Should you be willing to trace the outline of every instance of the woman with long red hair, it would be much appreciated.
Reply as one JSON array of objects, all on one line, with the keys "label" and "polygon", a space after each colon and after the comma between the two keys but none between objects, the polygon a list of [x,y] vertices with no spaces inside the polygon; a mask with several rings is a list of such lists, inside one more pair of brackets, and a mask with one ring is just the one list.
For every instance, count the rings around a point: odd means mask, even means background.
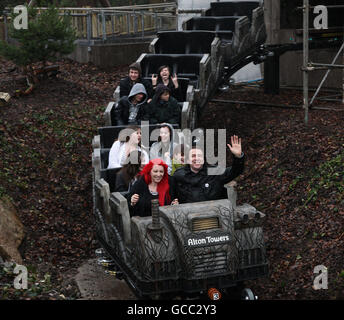
[{"label": "woman with long red hair", "polygon": [[178,204],[178,199],[175,198],[175,193],[172,177],[169,177],[168,172],[168,167],[164,161],[160,159],[153,159],[146,165],[139,174],[140,176],[139,180],[134,185],[128,197],[129,208],[132,216],[151,216],[151,201],[158,193],[159,205],[161,206]]}]

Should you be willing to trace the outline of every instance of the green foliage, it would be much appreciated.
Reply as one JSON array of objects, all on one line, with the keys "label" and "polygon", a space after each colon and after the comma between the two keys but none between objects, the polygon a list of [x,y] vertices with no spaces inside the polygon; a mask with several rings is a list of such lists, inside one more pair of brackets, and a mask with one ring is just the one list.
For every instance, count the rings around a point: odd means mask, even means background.
[{"label": "green foliage", "polygon": [[[147,0],[110,0],[111,5],[114,6],[124,6],[135,5],[139,5],[148,4],[152,2],[153,1]],[[163,2],[162,0],[160,1]]]},{"label": "green foliage", "polygon": [[311,200],[316,198],[320,190],[324,189],[327,190],[329,189],[335,191],[337,195],[337,200],[342,200],[344,192],[344,182],[343,178],[344,166],[344,151],[333,158],[323,163],[316,169],[314,174],[308,186],[308,197],[304,205],[307,205]]},{"label": "green foliage", "polygon": [[16,264],[12,263],[7,263],[5,264],[0,264],[0,279],[3,281],[0,286],[1,290],[1,299],[12,299],[20,296],[26,298],[33,298],[39,295],[39,294],[48,293],[53,290],[51,280],[51,276],[48,272],[43,275],[39,275],[36,269],[32,266],[27,266],[28,274],[28,289],[15,289],[13,284],[14,280],[17,275],[13,272]]},{"label": "green foliage", "polygon": [[[21,66],[26,66],[36,62],[42,62],[55,60],[58,55],[63,55],[71,53],[74,49],[74,42],[76,39],[76,32],[72,27],[70,21],[70,17],[66,16],[60,16],[56,7],[52,5],[48,7],[48,9],[43,11],[39,14],[37,8],[29,8],[28,12],[29,18],[27,29],[16,30],[11,23],[9,33],[10,37],[17,40],[18,45],[12,45],[4,42],[0,42],[0,54],[6,58]],[[12,14],[12,20],[16,16]]]},{"label": "green foliage", "polygon": [[1,0],[0,3],[0,15],[2,15],[5,8],[8,7],[10,8],[15,6],[18,5],[22,5],[23,3],[23,1],[21,0]]}]

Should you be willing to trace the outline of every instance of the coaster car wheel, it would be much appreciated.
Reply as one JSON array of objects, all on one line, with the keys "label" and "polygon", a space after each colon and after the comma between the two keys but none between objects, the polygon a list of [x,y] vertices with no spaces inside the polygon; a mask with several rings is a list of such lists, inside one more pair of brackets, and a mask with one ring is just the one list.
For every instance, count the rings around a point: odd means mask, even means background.
[{"label": "coaster car wheel", "polygon": [[241,299],[244,300],[257,300],[257,298],[253,293],[251,289],[247,288],[246,288],[242,290],[241,295]]}]

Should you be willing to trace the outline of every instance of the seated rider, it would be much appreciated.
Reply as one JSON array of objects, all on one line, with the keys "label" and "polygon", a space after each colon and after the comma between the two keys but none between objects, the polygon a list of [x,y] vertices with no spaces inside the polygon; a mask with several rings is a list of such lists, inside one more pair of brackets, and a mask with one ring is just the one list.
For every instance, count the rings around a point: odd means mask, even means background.
[{"label": "seated rider", "polygon": [[120,169],[116,175],[114,192],[130,192],[131,189],[135,182],[137,182],[139,173],[143,168],[146,163],[147,165],[147,160],[144,154],[137,150],[133,150],[128,156],[124,163],[122,168]]},{"label": "seated rider", "polygon": [[140,173],[141,176],[133,186],[127,197],[131,216],[151,216],[151,201],[158,193],[159,205],[161,206],[178,204],[178,200],[175,196],[175,191],[173,183],[167,172],[167,165],[160,159],[153,159],[146,165]]},{"label": "seated rider", "polygon": [[151,82],[148,80],[142,78],[142,73],[140,65],[138,62],[134,62],[136,63],[132,63],[129,67],[128,76],[120,80],[120,99],[124,96],[128,96],[133,86],[137,83],[142,83],[144,86],[146,90],[149,102],[153,95],[154,94]]},{"label": "seated rider", "polygon": [[159,84],[156,88],[155,94],[152,100],[146,107],[144,118],[145,120],[149,120],[151,124],[165,123],[174,124],[180,124],[181,114],[181,109],[179,105],[177,100],[171,96],[169,88],[163,84]]},{"label": "seated rider", "polygon": [[150,148],[150,159],[160,158],[161,159],[167,164],[168,168],[168,174],[170,174],[172,170],[172,162],[173,150],[177,145],[177,144],[173,142],[173,132],[171,126],[165,123],[166,124],[161,124],[159,131],[159,137],[157,142],[153,143],[151,147]]},{"label": "seated rider", "polygon": [[140,124],[143,119],[145,115],[147,97],[147,93],[145,87],[140,83],[136,83],[132,88],[129,94],[129,96],[125,96],[120,99],[117,105],[114,110],[115,120],[115,126],[126,125],[133,125]]},{"label": "seated rider", "polygon": [[184,152],[185,148],[184,144],[179,144],[175,146],[173,150],[172,165],[172,169],[170,175],[173,175],[176,170],[184,166],[185,165],[184,160]]},{"label": "seated rider", "polygon": [[115,168],[120,168],[125,164],[130,153],[134,151],[140,151],[144,159],[144,163],[148,163],[149,157],[145,150],[141,150],[141,128],[138,126],[129,126],[128,129],[132,129],[130,135],[125,135],[120,133],[119,139],[114,142],[109,152],[108,169]]},{"label": "seated rider", "polygon": [[233,162],[232,167],[227,167],[223,173],[216,175],[208,175],[208,169],[215,166],[207,165],[204,160],[204,155],[203,150],[198,147],[192,147],[190,151],[189,150],[188,164],[176,170],[173,175],[177,190],[177,197],[180,203],[184,203],[214,200],[226,198],[226,191],[224,185],[234,179],[242,173],[244,169],[244,162],[245,158],[241,146],[241,140],[236,136],[232,136],[231,141],[232,145],[227,145],[233,155]]},{"label": "seated rider", "polygon": [[157,74],[153,74],[152,77],[152,83],[153,89],[156,93],[156,89],[159,84],[162,84],[166,86],[170,89],[171,94],[178,102],[182,102],[184,100],[182,96],[182,92],[178,82],[177,74],[175,74],[172,78],[170,66],[164,65],[159,67],[158,72]]}]

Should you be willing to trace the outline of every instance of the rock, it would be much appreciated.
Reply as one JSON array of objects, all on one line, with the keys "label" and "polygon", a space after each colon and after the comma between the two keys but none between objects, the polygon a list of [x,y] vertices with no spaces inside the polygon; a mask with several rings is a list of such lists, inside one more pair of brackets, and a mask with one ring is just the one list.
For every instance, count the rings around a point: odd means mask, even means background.
[{"label": "rock", "polygon": [[2,92],[0,92],[0,106],[5,106],[3,105],[7,104],[11,97],[8,93]]},{"label": "rock", "polygon": [[22,258],[18,250],[18,248],[23,240],[25,236],[25,231],[23,225],[18,217],[16,209],[8,198],[4,197],[0,199],[0,255],[3,260],[16,262],[18,264],[22,264]]}]

